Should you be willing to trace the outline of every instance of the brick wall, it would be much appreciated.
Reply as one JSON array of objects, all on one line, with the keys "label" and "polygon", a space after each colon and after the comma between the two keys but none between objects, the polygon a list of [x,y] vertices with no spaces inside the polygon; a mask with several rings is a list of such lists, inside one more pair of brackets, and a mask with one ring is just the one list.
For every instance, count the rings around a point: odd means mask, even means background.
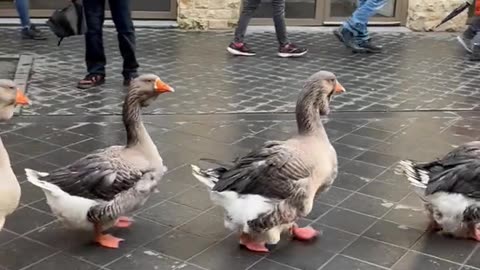
[{"label": "brick wall", "polygon": [[[436,25],[446,16],[457,7],[462,4],[465,0],[409,0],[408,14],[407,19],[407,27],[415,31],[430,31]],[[459,31],[464,30],[468,16],[467,11],[464,11],[455,18],[441,26],[435,31]]]}]

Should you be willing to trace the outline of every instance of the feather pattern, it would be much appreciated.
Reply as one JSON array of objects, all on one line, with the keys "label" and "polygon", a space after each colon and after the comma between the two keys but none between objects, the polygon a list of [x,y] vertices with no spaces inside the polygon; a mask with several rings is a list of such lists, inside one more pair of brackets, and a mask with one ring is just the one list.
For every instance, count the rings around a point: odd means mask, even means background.
[{"label": "feather pattern", "polygon": [[146,172],[146,170],[141,170],[128,161],[122,158],[121,153],[125,148],[121,146],[113,146],[106,149],[100,150],[81,159],[66,167],[52,171],[49,175],[40,178],[40,180],[49,182],[58,186],[67,193],[92,199],[111,200],[120,192],[130,189]]},{"label": "feather pattern", "polygon": [[396,173],[404,175],[413,187],[420,187],[423,191],[419,193],[425,201],[426,207],[432,219],[442,230],[442,232],[452,234],[458,237],[472,237],[477,223],[480,223],[480,210],[478,201],[480,198],[480,141],[474,141],[462,145],[454,149],[442,158],[428,163],[419,163],[409,160],[404,160],[400,162],[396,169]]},{"label": "feather pattern", "polygon": [[[123,121],[127,135],[127,142],[125,146],[113,146],[96,151],[67,166],[45,174],[31,170],[27,170],[29,181],[43,189],[46,195],[53,212],[65,221],[83,228],[89,225],[95,224],[95,228],[113,224],[120,215],[127,215],[141,207],[156,188],[167,168],[163,165],[163,161],[141,120],[141,107],[159,95],[160,91],[173,91],[171,87],[160,81],[157,76],[148,74],[139,77],[132,81],[129,91],[125,98],[123,108]],[[81,213],[82,217],[79,222],[76,214]],[[72,203],[66,203],[70,199]]]},{"label": "feather pattern", "polygon": [[328,106],[334,91],[343,91],[343,88],[336,86],[336,77],[330,72],[318,72],[309,78],[298,98],[296,109],[296,116],[299,134],[286,141],[267,141],[264,145],[237,159],[230,163],[207,160],[219,166],[203,170],[192,164],[192,174],[209,189],[211,199],[214,203],[223,207],[226,213],[225,220],[226,227],[234,230],[238,230],[251,236],[259,237],[272,244],[277,243],[283,230],[291,227],[296,220],[309,214],[312,209],[314,197],[317,190],[327,190],[336,176],[337,166],[336,152],[331,145],[320,119],[320,115],[328,114],[329,110]]}]

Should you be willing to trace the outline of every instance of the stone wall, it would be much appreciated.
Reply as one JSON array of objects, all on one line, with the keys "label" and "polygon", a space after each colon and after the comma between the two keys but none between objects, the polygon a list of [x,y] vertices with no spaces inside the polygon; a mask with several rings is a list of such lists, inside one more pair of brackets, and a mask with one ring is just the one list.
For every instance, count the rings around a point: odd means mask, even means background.
[{"label": "stone wall", "polygon": [[[178,0],[178,16],[177,21],[180,28],[190,30],[225,29],[231,28],[235,26],[237,22],[240,10],[241,0]],[[440,22],[444,17],[461,4],[465,0],[396,0],[399,1],[409,1],[408,8],[407,27],[415,31],[432,31],[434,26]],[[468,15],[466,10],[458,16],[437,29],[435,31],[460,31],[464,29]]]},{"label": "stone wall", "polygon": [[178,0],[178,15],[177,22],[180,28],[190,30],[222,29],[232,28],[237,22],[239,14],[240,4],[240,0]]},{"label": "stone wall", "polygon": [[464,2],[464,0],[409,0],[407,23],[407,27],[414,31],[462,31],[465,27],[468,16],[467,10],[466,10],[453,19],[443,25],[437,29],[433,29],[440,21],[452,11]]}]

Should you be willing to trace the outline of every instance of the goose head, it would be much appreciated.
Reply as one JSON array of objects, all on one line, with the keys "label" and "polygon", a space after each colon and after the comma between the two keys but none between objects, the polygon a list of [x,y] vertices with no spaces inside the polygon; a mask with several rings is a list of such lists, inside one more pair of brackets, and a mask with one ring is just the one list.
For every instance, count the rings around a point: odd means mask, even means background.
[{"label": "goose head", "polygon": [[161,94],[165,93],[174,92],[173,88],[161,80],[157,75],[151,74],[144,74],[136,78],[131,82],[129,92],[135,94],[139,101],[141,106],[144,107],[148,106],[153,101]]},{"label": "goose head", "polygon": [[10,80],[0,80],[0,121],[4,121],[8,120],[13,117],[14,111],[16,106],[22,106],[29,105],[30,103],[29,99],[24,95],[22,91],[19,90],[14,82]]},{"label": "goose head", "polygon": [[329,104],[333,96],[340,94],[345,92],[345,88],[339,83],[334,73],[327,71],[319,71],[308,78],[304,86],[304,98],[303,102],[313,102],[313,105],[317,107],[319,111],[320,115],[325,115],[329,113]]}]

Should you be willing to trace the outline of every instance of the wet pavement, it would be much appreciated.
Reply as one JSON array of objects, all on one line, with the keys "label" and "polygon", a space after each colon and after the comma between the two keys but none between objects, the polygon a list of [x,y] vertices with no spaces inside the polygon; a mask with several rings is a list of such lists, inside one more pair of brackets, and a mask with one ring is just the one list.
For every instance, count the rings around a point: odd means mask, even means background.
[{"label": "wet pavement", "polygon": [[[232,58],[223,53],[231,35],[227,33],[186,33],[173,30],[139,30],[139,54],[142,70],[158,74],[177,89],[174,94],[163,95],[150,107],[145,110],[144,121],[169,170],[160,185],[160,189],[135,216],[135,224],[131,228],[114,231],[115,235],[126,240],[118,250],[103,249],[93,244],[89,233],[67,231],[52,216],[41,191],[25,182],[23,168],[46,171],[65,165],[98,148],[126,142],[118,108],[125,94],[119,75],[120,62],[112,32],[108,30],[106,34],[111,66],[107,84],[101,88],[81,91],[74,88],[76,81],[84,75],[81,39],[66,40],[58,50],[53,39],[46,42],[20,41],[15,29],[3,28],[0,33],[8,38],[9,46],[2,46],[1,54],[34,54],[34,69],[27,93],[35,104],[2,128],[1,137],[8,150],[23,191],[20,208],[6,220],[5,230],[0,233],[0,270],[35,269],[117,270],[136,269],[286,270],[291,269],[320,270],[380,269],[409,270],[480,269],[479,250],[475,241],[457,240],[426,233],[427,223],[420,200],[409,188],[404,179],[393,174],[394,163],[403,158],[430,160],[462,143],[480,139],[480,93],[478,72],[480,65],[469,62],[450,34],[387,33],[376,38],[387,45],[387,54],[365,56],[352,54],[338,45],[335,39],[327,33],[291,33],[292,39],[310,48],[310,56],[303,59],[278,59],[273,56],[276,47],[273,33],[257,33],[249,37],[259,54],[256,58]],[[327,132],[339,156],[339,175],[330,191],[318,197],[313,212],[300,223],[322,230],[323,235],[310,244],[284,239],[269,255],[256,255],[241,249],[235,236],[223,228],[222,212],[211,204],[205,190],[191,175],[189,165],[202,157],[230,160],[269,139],[285,139],[295,132],[295,122],[291,112],[302,81],[320,68],[335,71],[348,93],[333,100],[335,110],[325,121]]]}]

